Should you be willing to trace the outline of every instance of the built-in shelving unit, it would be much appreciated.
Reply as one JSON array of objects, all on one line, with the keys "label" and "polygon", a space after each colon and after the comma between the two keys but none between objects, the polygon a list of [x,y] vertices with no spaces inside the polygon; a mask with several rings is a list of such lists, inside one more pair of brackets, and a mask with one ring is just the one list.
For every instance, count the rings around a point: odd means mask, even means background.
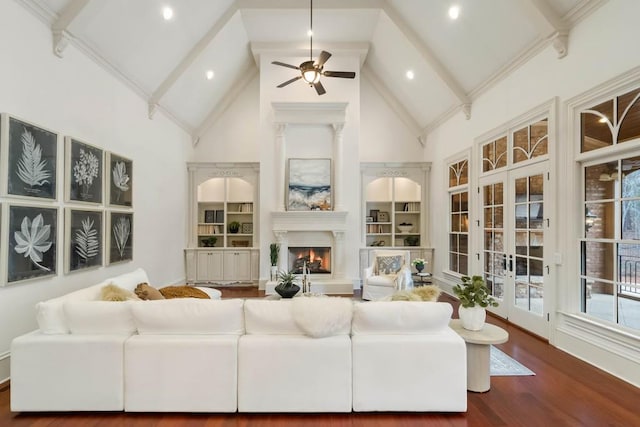
[{"label": "built-in shelving unit", "polygon": [[223,283],[227,284],[253,282],[257,281],[258,275],[259,256],[256,221],[258,167],[254,164],[205,164],[194,163],[189,164],[191,192],[190,224],[190,247],[185,249],[185,258],[188,283]]}]

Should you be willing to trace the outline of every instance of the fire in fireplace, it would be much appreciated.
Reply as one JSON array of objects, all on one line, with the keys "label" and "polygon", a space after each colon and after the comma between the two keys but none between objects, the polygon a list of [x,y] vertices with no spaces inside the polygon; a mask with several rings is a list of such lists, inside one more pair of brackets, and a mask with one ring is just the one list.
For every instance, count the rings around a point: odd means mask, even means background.
[{"label": "fire in fireplace", "polygon": [[331,273],[331,247],[289,247],[289,270],[294,272],[296,274],[302,274],[305,263],[310,272],[310,273],[329,274]]}]

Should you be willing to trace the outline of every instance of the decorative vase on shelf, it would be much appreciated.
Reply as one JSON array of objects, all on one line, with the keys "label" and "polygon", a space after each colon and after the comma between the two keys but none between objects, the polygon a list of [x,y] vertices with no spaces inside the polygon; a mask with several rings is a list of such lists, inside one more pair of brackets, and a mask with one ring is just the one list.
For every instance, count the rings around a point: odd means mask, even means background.
[{"label": "decorative vase on shelf", "polygon": [[486,309],[478,305],[471,307],[463,307],[461,304],[458,309],[459,317],[463,328],[469,330],[474,331],[478,331],[482,329],[484,325],[486,318]]}]

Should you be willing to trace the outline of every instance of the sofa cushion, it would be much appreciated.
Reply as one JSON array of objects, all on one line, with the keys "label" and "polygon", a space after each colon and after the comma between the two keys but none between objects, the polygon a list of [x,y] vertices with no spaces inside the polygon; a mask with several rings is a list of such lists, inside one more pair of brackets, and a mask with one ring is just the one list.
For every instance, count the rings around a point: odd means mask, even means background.
[{"label": "sofa cushion", "polygon": [[131,291],[134,291],[137,285],[144,282],[150,283],[146,273],[144,269],[139,268],[131,272],[124,274],[111,278],[110,280],[113,284]]},{"label": "sofa cushion", "polygon": [[136,328],[131,312],[130,305],[133,302],[91,301],[64,301],[64,312],[71,334],[131,334],[135,332]]},{"label": "sofa cushion", "polygon": [[395,274],[402,268],[403,264],[403,256],[399,255],[392,256],[376,256],[375,271],[377,275],[388,274]]},{"label": "sofa cushion", "polygon": [[349,334],[351,329],[353,306],[352,300],[348,298],[332,297],[301,297],[293,299],[292,303],[293,317],[298,327],[307,335],[316,338],[326,337],[328,336]]},{"label": "sofa cushion", "polygon": [[367,280],[367,285],[374,286],[383,286],[394,287],[396,282],[396,274],[391,274],[387,275],[370,276]]},{"label": "sofa cushion", "polygon": [[447,328],[453,311],[452,306],[448,303],[438,302],[388,301],[374,301],[370,302],[354,304],[354,314],[352,328],[352,335],[363,334],[395,334],[399,335],[431,333],[440,331]]},{"label": "sofa cushion", "polygon": [[45,334],[69,334],[69,327],[65,315],[63,306],[65,301],[89,301],[97,299],[101,288],[109,282],[107,280],[96,285],[81,289],[59,297],[40,302],[36,306],[36,317],[39,329]]},{"label": "sofa cushion", "polygon": [[246,331],[247,334],[276,335],[304,335],[304,333],[298,326],[293,316],[292,307],[292,301],[288,299],[281,300],[245,300],[244,310]]},{"label": "sofa cushion", "polygon": [[244,333],[243,299],[216,300],[204,299],[183,298],[175,299],[136,302],[130,305],[134,321],[139,334],[158,335],[192,334],[196,335],[207,334],[227,334],[240,335]]}]

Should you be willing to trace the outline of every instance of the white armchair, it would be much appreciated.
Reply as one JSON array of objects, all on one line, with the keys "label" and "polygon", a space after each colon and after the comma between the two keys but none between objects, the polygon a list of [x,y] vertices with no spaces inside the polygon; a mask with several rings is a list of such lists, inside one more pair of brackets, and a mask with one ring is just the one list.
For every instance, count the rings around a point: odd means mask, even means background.
[{"label": "white armchair", "polygon": [[372,265],[364,270],[364,277],[362,293],[363,300],[377,300],[391,295],[398,290],[409,289],[413,287],[413,283],[410,266],[410,252],[398,250],[377,250],[372,252]]}]

